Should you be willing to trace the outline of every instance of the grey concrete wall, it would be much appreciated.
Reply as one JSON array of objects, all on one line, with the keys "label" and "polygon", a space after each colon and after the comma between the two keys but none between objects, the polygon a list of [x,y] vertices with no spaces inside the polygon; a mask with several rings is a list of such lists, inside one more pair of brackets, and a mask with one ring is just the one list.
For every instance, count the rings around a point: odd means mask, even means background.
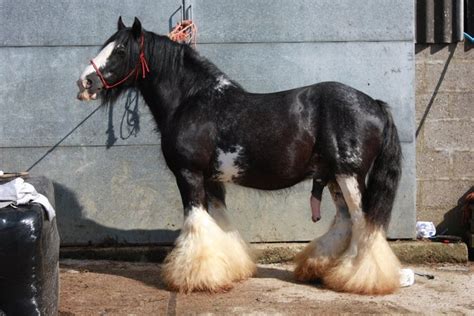
[{"label": "grey concrete wall", "polygon": [[439,232],[447,230],[446,234],[456,234],[462,236],[466,229],[462,222],[463,197],[474,190],[474,49],[474,45],[466,43],[443,45],[417,45],[416,64],[416,118],[419,131],[417,138],[417,181],[418,185],[417,216],[418,220],[434,221]]},{"label": "grey concrete wall", "polygon": [[[3,28],[0,39],[0,169],[14,171],[32,168],[32,173],[48,175],[55,183],[57,195],[58,221],[63,244],[111,243],[170,243],[176,235],[182,221],[181,203],[173,177],[164,165],[157,134],[149,112],[141,100],[126,107],[127,98],[123,98],[112,110],[97,109],[97,103],[81,103],[75,100],[76,90],[75,82],[88,59],[96,54],[99,47],[115,30],[117,17],[122,14],[126,24],[131,23],[135,15],[140,17],[145,28],[165,34],[179,14],[171,17],[182,1],[58,1],[48,0],[34,5],[25,1],[3,1],[1,13]],[[392,107],[400,132],[404,154],[404,173],[389,232],[391,238],[412,238],[415,215],[415,186],[413,7],[412,1],[347,1],[312,1],[306,0],[290,1],[218,1],[203,0],[192,2],[194,17],[200,30],[198,50],[251,92],[266,92],[287,89],[326,80],[341,81],[388,102]],[[309,240],[323,233],[330,224],[334,209],[326,193],[323,202],[323,221],[315,225],[310,220],[309,197],[310,183],[303,183],[291,189],[269,193],[231,186],[228,190],[229,214],[245,237],[252,241],[292,241]],[[134,115],[139,118],[139,128],[126,120]]]}]

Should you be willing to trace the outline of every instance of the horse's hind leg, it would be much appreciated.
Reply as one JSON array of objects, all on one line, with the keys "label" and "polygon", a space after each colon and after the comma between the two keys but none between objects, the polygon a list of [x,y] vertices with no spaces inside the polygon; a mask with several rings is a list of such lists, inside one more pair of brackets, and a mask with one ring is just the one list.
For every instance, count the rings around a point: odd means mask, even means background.
[{"label": "horse's hind leg", "polygon": [[[204,180],[201,175],[187,171],[183,174],[176,174],[178,184],[182,197],[185,210],[185,218],[182,230],[171,253],[167,257],[163,265],[163,279],[169,287],[180,292],[204,291],[215,292],[230,289],[233,282],[250,277],[255,272],[255,266],[246,251],[246,245],[234,231],[224,231],[209,214],[207,210],[208,201],[206,197],[211,196],[206,192]],[[225,201],[219,201],[223,207]],[[217,199],[218,194],[212,196]]]},{"label": "horse's hind leg", "polygon": [[362,177],[357,178],[353,176],[342,175],[335,177],[342,191],[350,213],[352,224],[352,234],[350,245],[336,263],[323,278],[323,282],[330,288],[335,290],[363,294],[382,294],[391,293],[399,287],[399,277],[400,265],[398,259],[393,253],[385,238],[383,227],[370,222],[366,217],[362,210],[362,203],[361,198],[364,187],[364,182]]},{"label": "horse's hind leg", "polygon": [[321,279],[325,274],[333,265],[338,257],[344,252],[348,245],[350,237],[351,225],[350,216],[348,212],[347,206],[337,183],[333,182],[329,182],[328,186],[337,210],[335,218],[333,223],[329,230],[322,236],[314,240],[300,253],[296,256],[295,261],[297,265],[295,272],[295,277],[301,281],[308,281]]}]

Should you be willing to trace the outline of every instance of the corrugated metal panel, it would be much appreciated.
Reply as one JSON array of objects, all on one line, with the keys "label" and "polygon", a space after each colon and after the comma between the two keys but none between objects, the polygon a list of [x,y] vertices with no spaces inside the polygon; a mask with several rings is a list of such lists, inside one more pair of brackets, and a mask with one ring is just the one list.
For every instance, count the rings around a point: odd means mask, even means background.
[{"label": "corrugated metal panel", "polygon": [[416,43],[451,43],[461,41],[463,40],[463,0],[416,0]]}]

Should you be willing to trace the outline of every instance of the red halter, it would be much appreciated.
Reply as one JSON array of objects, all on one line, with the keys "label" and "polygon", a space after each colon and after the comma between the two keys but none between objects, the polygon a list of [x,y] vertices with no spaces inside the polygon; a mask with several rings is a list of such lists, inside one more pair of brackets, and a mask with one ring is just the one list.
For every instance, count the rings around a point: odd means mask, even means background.
[{"label": "red halter", "polygon": [[99,77],[105,89],[110,89],[119,85],[127,81],[135,72],[135,80],[139,79],[138,78],[139,70],[141,67],[142,76],[143,80],[146,76],[146,73],[150,71],[146,59],[144,52],[144,34],[142,33],[141,37],[139,58],[134,69],[129,72],[127,76],[117,82],[110,84],[106,81],[103,75],[99,69],[93,61],[94,60],[89,60],[95,70],[96,73]]}]

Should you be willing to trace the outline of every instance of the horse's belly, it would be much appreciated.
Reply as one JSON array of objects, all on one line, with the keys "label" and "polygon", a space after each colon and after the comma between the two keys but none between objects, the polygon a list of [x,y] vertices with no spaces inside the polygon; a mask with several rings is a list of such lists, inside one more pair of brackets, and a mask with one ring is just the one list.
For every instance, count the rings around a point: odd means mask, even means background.
[{"label": "horse's belly", "polygon": [[235,183],[243,186],[267,190],[273,190],[286,188],[299,182],[305,178],[308,172],[305,168],[310,157],[305,157],[296,163],[282,160],[278,161],[273,157],[256,156],[245,152],[244,148],[240,146],[236,146],[227,151],[218,149],[216,153],[216,159],[213,170],[212,178],[221,182]]}]

